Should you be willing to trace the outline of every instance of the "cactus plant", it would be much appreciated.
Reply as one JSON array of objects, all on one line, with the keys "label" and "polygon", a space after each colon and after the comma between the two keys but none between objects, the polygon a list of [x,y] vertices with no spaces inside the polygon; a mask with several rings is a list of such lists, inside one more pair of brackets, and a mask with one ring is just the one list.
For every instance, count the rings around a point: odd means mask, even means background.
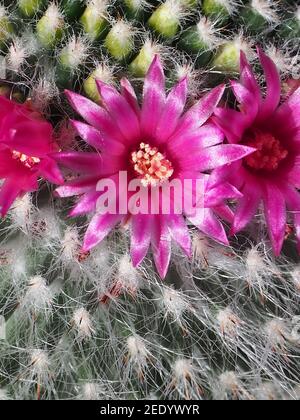
[{"label": "cactus plant", "polygon": [[[268,214],[259,206],[254,209],[255,216],[242,232],[233,231],[228,245],[221,244],[189,225],[192,253],[188,259],[174,241],[168,273],[163,281],[158,274],[150,252],[136,268],[130,254],[130,229],[126,222],[108,234],[101,244],[92,249],[81,249],[86,228],[91,222],[90,215],[81,214],[72,220],[67,212],[75,206],[72,198],[59,199],[52,185],[56,167],[47,167],[47,176],[39,174],[39,187],[23,190],[0,223],[0,399],[48,400],[155,399],[296,400],[300,398],[299,377],[300,326],[299,309],[300,287],[300,262],[295,243],[299,233],[292,223],[297,214],[289,211],[284,226],[286,239],[280,257],[275,257],[267,228]],[[167,90],[186,75],[189,87],[187,109],[218,85],[239,77],[241,50],[253,66],[255,75],[264,90],[264,83],[254,48],[258,44],[272,59],[280,70],[285,102],[299,87],[299,9],[294,1],[239,0],[161,0],[62,0],[58,1],[16,0],[0,4],[0,95],[10,101],[25,103],[35,121],[47,120],[54,126],[53,137],[57,152],[72,149],[85,154],[87,148],[70,122],[76,117],[64,94],[66,88],[89,98],[92,111],[103,105],[107,97],[96,86],[102,83],[121,87],[134,112],[137,102],[141,103],[143,80],[155,58],[158,54],[165,70]],[[41,157],[29,158],[24,152],[13,157],[30,165],[40,164]],[[231,91],[227,89],[220,104],[237,105]],[[66,180],[74,182],[74,171],[61,169]],[[3,198],[2,161],[0,156],[0,203]],[[237,198],[235,189],[229,203]],[[219,208],[220,217],[224,216],[224,209]],[[243,104],[234,110],[243,111]]]}]

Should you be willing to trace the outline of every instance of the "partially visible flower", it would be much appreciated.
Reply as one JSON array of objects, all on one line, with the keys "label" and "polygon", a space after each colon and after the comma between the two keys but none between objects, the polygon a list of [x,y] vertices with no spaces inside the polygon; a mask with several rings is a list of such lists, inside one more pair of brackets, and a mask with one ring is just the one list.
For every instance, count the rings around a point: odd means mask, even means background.
[{"label": "partially visible flower", "polygon": [[257,149],[254,153],[226,167],[217,170],[219,182],[224,182],[225,178],[234,185],[242,192],[243,196],[239,201],[236,211],[232,229],[233,234],[243,229],[251,220],[255,214],[261,201],[264,205],[264,212],[275,255],[280,255],[285,235],[287,218],[286,209],[292,212],[296,229],[299,250],[300,252],[300,194],[296,188],[300,188],[300,87],[296,87],[293,93],[281,104],[281,88],[280,77],[276,67],[271,59],[258,48],[258,54],[266,77],[267,89],[264,97],[245,55],[241,53],[241,82],[232,81],[231,85],[239,104],[239,110],[216,108],[214,122],[224,131],[229,143],[251,146]]},{"label": "partially visible flower", "polygon": [[[201,178],[207,192],[205,200],[204,217],[192,217],[188,219],[206,234],[219,241],[227,243],[227,238],[221,222],[214,216],[214,212],[230,220],[232,214],[224,203],[224,198],[240,196],[239,192],[226,182],[217,186],[211,185],[204,172],[241,158],[251,152],[252,148],[233,145],[220,145],[223,140],[223,133],[210,122],[204,125],[210,118],[224,91],[224,86],[217,87],[199,101],[188,111],[184,112],[187,95],[187,79],[183,78],[166,96],[164,74],[159,58],[155,57],[144,82],[143,103],[140,109],[134,90],[127,79],[121,80],[121,93],[111,86],[98,81],[98,87],[102,102],[102,107],[75,93],[66,92],[70,102],[76,111],[85,119],[88,124],[77,121],[72,121],[79,134],[93,149],[89,152],[65,152],[57,155],[57,160],[80,176],[56,190],[61,197],[80,195],[79,202],[71,212],[71,216],[95,212],[97,200],[102,193],[96,190],[97,182],[103,178],[108,178],[115,182],[120,171],[126,171],[129,181],[136,178],[146,195],[166,182],[175,179],[182,181],[186,179],[194,181]],[[93,217],[86,233],[83,248],[87,252],[101,241],[119,222],[131,225],[131,255],[134,266],[138,265],[145,257],[151,244],[156,266],[161,277],[165,277],[170,261],[172,239],[178,243],[189,256],[191,252],[191,241],[184,214],[164,214],[161,210],[156,214],[133,214],[129,209],[127,214],[104,214],[97,212]],[[116,196],[118,204],[122,197]]]},{"label": "partially visible flower", "polygon": [[41,115],[31,109],[30,103],[18,104],[1,96],[0,97],[0,178],[3,184],[0,187],[0,214],[3,218],[16,198],[21,196],[25,193],[34,191],[38,189],[38,179],[42,178],[56,184],[63,184],[63,179],[55,161],[48,155],[58,150],[53,139],[53,132],[51,124],[44,120]]}]

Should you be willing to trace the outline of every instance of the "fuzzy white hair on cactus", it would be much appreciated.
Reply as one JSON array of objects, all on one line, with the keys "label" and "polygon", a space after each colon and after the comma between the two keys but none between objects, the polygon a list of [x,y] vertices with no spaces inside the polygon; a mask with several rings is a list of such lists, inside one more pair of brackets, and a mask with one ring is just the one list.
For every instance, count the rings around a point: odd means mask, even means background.
[{"label": "fuzzy white hair on cactus", "polygon": [[297,19],[299,22],[300,24],[300,6],[298,6],[296,10],[295,15]]},{"label": "fuzzy white hair on cactus", "polygon": [[272,351],[277,352],[286,352],[290,339],[290,332],[286,323],[283,319],[275,318],[266,323],[264,326],[264,331],[266,335],[265,340],[266,338],[266,344]]},{"label": "fuzzy white hair on cactus", "polygon": [[11,398],[7,390],[2,388],[0,388],[0,401],[4,401],[11,400]]},{"label": "fuzzy white hair on cactus", "polygon": [[77,261],[80,247],[80,240],[78,230],[76,227],[67,227],[61,240],[61,257],[64,262],[72,262]]},{"label": "fuzzy white hair on cactus", "polygon": [[248,400],[252,400],[254,399],[246,390],[244,386],[240,380],[236,372],[232,371],[228,371],[223,373],[219,376],[220,397],[221,399]]},{"label": "fuzzy white hair on cactus", "polygon": [[207,237],[198,232],[197,232],[192,235],[193,254],[193,258],[194,264],[199,265],[200,269],[208,268],[209,264],[209,260],[208,257],[211,246]]},{"label": "fuzzy white hair on cactus", "polygon": [[49,23],[50,26],[54,28],[60,27],[62,25],[63,15],[58,6],[56,3],[51,3],[48,7],[45,13],[45,15],[48,19]]},{"label": "fuzzy white hair on cactus", "polygon": [[99,390],[97,384],[93,383],[86,383],[82,385],[81,389],[81,393],[79,397],[79,399],[90,401],[94,401],[99,399]]},{"label": "fuzzy white hair on cactus", "polygon": [[45,350],[38,349],[34,349],[31,353],[30,358],[30,365],[35,374],[39,376],[43,376],[46,373],[50,366],[50,362],[48,354]]},{"label": "fuzzy white hair on cactus", "polygon": [[204,372],[198,372],[198,368],[194,365],[193,360],[186,358],[179,358],[172,364],[172,374],[170,383],[167,386],[166,392],[169,397],[182,399],[184,400],[188,400],[192,399],[199,400],[203,399],[204,393],[202,386],[202,382],[199,374]]},{"label": "fuzzy white hair on cactus", "polygon": [[266,48],[266,52],[267,54],[272,60],[276,65],[276,66],[281,74],[286,76],[290,74],[292,70],[293,64],[292,60],[294,60],[290,51],[286,51],[287,49],[286,47],[283,51],[281,48],[277,48],[276,46],[271,44]]},{"label": "fuzzy white hair on cactus", "polygon": [[126,345],[127,353],[125,356],[125,364],[127,369],[126,372],[126,376],[129,377],[132,371],[136,372],[140,381],[145,381],[146,370],[148,369],[149,364],[152,364],[152,356],[150,351],[147,347],[146,341],[141,337],[135,334],[128,337],[126,341]]},{"label": "fuzzy white hair on cactus", "polygon": [[22,39],[18,38],[15,38],[9,47],[7,57],[6,57],[8,69],[14,72],[19,72],[21,68],[26,62],[26,60],[30,54],[30,53],[27,47],[23,44]]},{"label": "fuzzy white hair on cactus", "polygon": [[119,267],[117,276],[118,280],[122,284],[124,289],[128,290],[130,294],[135,295],[140,286],[140,275],[137,269],[133,267],[129,254],[124,254],[121,258],[119,262]]},{"label": "fuzzy white hair on cactus", "polygon": [[258,250],[258,246],[252,247],[246,252],[245,259],[245,269],[244,278],[250,288],[258,291],[263,299],[265,299],[267,295],[267,291],[269,279],[273,274],[278,274],[278,270],[276,270],[276,266]]},{"label": "fuzzy white hair on cactus", "polygon": [[177,322],[182,329],[187,332],[189,331],[188,325],[188,321],[185,316],[185,313],[188,317],[188,314],[195,314],[195,310],[192,305],[192,299],[190,298],[182,292],[171,287],[165,286],[161,286],[161,296],[159,300],[162,307],[162,313],[165,318],[170,318],[173,322]]},{"label": "fuzzy white hair on cactus", "polygon": [[135,9],[145,8],[150,7],[150,4],[145,0],[129,0],[133,5]]},{"label": "fuzzy white hair on cactus", "polygon": [[278,0],[272,1],[271,2],[267,0],[251,0],[251,6],[255,12],[256,11],[259,14],[265,19],[269,22],[274,22],[272,23],[278,22],[278,16],[276,10],[277,5],[278,7]]},{"label": "fuzzy white hair on cactus", "polygon": [[293,283],[295,287],[296,291],[300,293],[300,266],[296,266],[291,272],[290,275]]},{"label": "fuzzy white hair on cactus", "polygon": [[188,60],[183,56],[179,54],[175,54],[173,62],[174,68],[174,77],[176,81],[179,81],[186,77],[188,81],[189,93],[189,97],[193,100],[197,98],[197,93],[200,87],[203,83],[203,71],[196,68],[195,63]]},{"label": "fuzzy white hair on cactus", "polygon": [[79,308],[77,309],[76,309],[73,315],[71,320],[71,324],[76,331],[78,336],[79,341],[80,340],[86,340],[92,337],[92,336],[95,332],[94,328],[93,327],[93,321],[90,314],[89,313],[85,308]]},{"label": "fuzzy white hair on cactus", "polygon": [[90,47],[90,41],[86,37],[82,36],[76,37],[74,34],[67,42],[65,46],[58,52],[58,57],[60,62],[65,68],[69,69],[74,73],[77,69],[84,61],[87,58]]},{"label": "fuzzy white hair on cactus", "polygon": [[95,63],[95,69],[93,72],[95,79],[99,80],[107,84],[113,85],[115,82],[115,76],[114,74],[116,70],[116,66],[113,64],[109,63],[108,59],[104,59],[106,58],[104,57],[101,62],[99,61]]},{"label": "fuzzy white hair on cactus", "polygon": [[63,223],[57,216],[51,207],[42,207],[36,213],[31,226],[34,231],[35,237],[42,239],[42,248],[46,250],[48,249],[53,252],[57,247],[61,246],[62,227]]},{"label": "fuzzy white hair on cactus", "polygon": [[91,11],[94,16],[94,13],[97,17],[101,17],[105,16],[105,13],[108,7],[109,3],[109,1],[107,0],[88,0],[87,2],[87,6]]},{"label": "fuzzy white hair on cactus", "polygon": [[238,332],[239,328],[243,323],[243,321],[233,312],[231,308],[228,307],[219,311],[217,314],[216,319],[218,323],[220,329],[220,333],[225,336],[232,337],[238,336]]},{"label": "fuzzy white hair on cactus", "polygon": [[51,309],[53,302],[54,297],[51,289],[48,285],[46,279],[40,276],[34,276],[29,279],[27,289],[25,295],[21,298],[20,303],[20,312],[28,312],[29,315],[33,312],[34,316],[35,315],[41,312],[46,315]]},{"label": "fuzzy white hair on cactus", "polygon": [[219,46],[222,42],[221,32],[220,28],[217,27],[217,22],[212,21],[210,20],[206,17],[200,17],[200,19],[196,25],[197,31],[201,40],[203,40],[204,45],[207,45],[208,49],[208,50],[212,50]]},{"label": "fuzzy white hair on cactus", "polygon": [[31,387],[35,382],[36,386],[36,399],[38,400],[43,399],[44,394],[50,395],[54,387],[53,385],[53,381],[55,377],[55,371],[53,368],[49,355],[47,351],[42,349],[34,349],[30,351],[28,365],[22,377],[25,383],[23,387],[27,388]]},{"label": "fuzzy white hair on cactus", "polygon": [[31,97],[34,108],[42,113],[46,113],[48,108],[52,102],[59,97],[59,91],[57,86],[55,82],[55,76],[53,68],[46,68],[44,75],[41,75],[37,81],[33,85],[31,89]]},{"label": "fuzzy white hair on cactus", "polygon": [[23,281],[27,274],[28,269],[27,264],[28,241],[26,241],[22,238],[21,240],[19,239],[11,241],[10,245],[11,249],[11,258],[14,263],[10,265],[11,274],[12,276],[12,280],[15,285],[22,290],[23,286]]},{"label": "fuzzy white hair on cactus", "polygon": [[22,230],[26,234],[30,235],[30,227],[33,221],[33,219],[36,213],[36,210],[32,202],[31,194],[25,194],[23,197],[17,198],[10,212],[12,223],[13,228]]},{"label": "fuzzy white hair on cactus", "polygon": [[101,384],[94,382],[86,382],[88,383],[84,383],[81,387],[81,391],[79,397],[80,400],[92,401],[103,400],[101,399],[106,399],[108,395],[108,392],[106,388]]},{"label": "fuzzy white hair on cactus", "polygon": [[275,382],[266,382],[268,381],[264,382],[254,390],[254,393],[256,400],[269,401],[274,401],[282,399],[284,396],[282,395],[283,393]]}]

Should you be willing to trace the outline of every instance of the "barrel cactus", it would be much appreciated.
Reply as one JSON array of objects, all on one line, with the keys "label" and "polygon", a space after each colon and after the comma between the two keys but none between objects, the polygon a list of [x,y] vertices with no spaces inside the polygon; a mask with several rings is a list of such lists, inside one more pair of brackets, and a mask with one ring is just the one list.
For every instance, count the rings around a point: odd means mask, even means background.
[{"label": "barrel cactus", "polygon": [[[299,67],[300,10],[295,1],[241,0],[58,0],[2,0],[0,6],[0,115],[0,400],[119,400],[292,400],[300,399],[300,322],[299,197]],[[130,162],[145,187],[155,187],[172,176],[178,166],[191,176],[199,166],[205,187],[205,221],[181,216],[157,223],[142,217],[135,226],[127,217],[102,222],[95,236],[95,190],[97,165],[123,169],[119,158],[130,146],[139,124],[149,137],[163,143],[173,134],[174,142],[161,150],[142,138],[131,154]],[[110,136],[114,139],[105,149],[103,139]],[[125,146],[117,139],[119,131],[126,140]],[[175,106],[164,111],[164,102]],[[204,148],[195,141],[203,137]],[[268,171],[267,181],[260,171]],[[93,175],[93,183],[84,184]],[[287,143],[277,140],[281,135]]]}]

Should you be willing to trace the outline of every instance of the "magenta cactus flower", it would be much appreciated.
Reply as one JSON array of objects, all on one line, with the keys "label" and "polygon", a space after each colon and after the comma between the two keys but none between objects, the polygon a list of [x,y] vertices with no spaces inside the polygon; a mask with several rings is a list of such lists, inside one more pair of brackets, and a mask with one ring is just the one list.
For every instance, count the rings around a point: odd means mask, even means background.
[{"label": "magenta cactus flower", "polygon": [[296,235],[300,252],[300,195],[297,189],[300,185],[300,89],[299,87],[281,104],[281,86],[279,74],[275,65],[259,48],[258,53],[265,74],[267,87],[265,96],[263,95],[245,55],[241,53],[240,67],[241,75],[241,82],[231,81],[232,89],[239,103],[239,110],[220,108],[215,109],[214,122],[223,130],[230,144],[239,144],[253,147],[257,150],[252,154],[223,168],[217,170],[220,182],[226,179],[242,192],[243,196],[239,199],[232,227],[233,234],[242,230],[252,220],[262,200],[270,238],[276,255],[280,254],[285,235],[287,217],[286,210],[292,212],[296,229]]},{"label": "magenta cactus flower", "polygon": [[[240,159],[253,151],[251,147],[235,145],[222,145],[223,133],[209,120],[223,93],[224,86],[217,87],[199,101],[188,111],[184,112],[187,96],[187,79],[183,78],[166,96],[164,71],[157,56],[152,63],[144,83],[143,102],[141,108],[129,80],[121,80],[121,93],[111,86],[98,82],[103,107],[77,94],[67,91],[67,96],[72,106],[88,124],[77,121],[72,121],[80,137],[91,147],[90,151],[73,151],[60,153],[56,156],[58,161],[79,175],[56,191],[60,197],[79,195],[80,199],[75,207],[71,212],[71,216],[95,212],[86,233],[83,246],[85,252],[90,250],[104,239],[109,232],[119,223],[131,226],[131,255],[134,266],[139,265],[146,255],[151,245],[156,266],[161,277],[165,277],[169,264],[171,253],[171,240],[176,241],[189,256],[191,249],[191,242],[186,222],[185,214],[163,214],[161,207],[157,214],[133,214],[128,207],[128,213],[104,214],[97,212],[97,201],[103,192],[96,191],[99,180],[107,178],[118,184],[117,175],[124,170],[129,180],[136,179],[146,195],[152,190],[174,179],[195,181],[201,179],[205,189],[205,203],[202,217],[190,216],[189,221],[197,226],[201,231],[220,242],[227,243],[227,238],[222,224],[216,215],[231,219],[232,214],[224,202],[225,198],[241,197],[236,189],[226,182],[216,186],[210,183],[205,172]],[[118,203],[124,197],[122,192],[115,198]]]},{"label": "magenta cactus flower", "polygon": [[51,124],[44,120],[42,116],[31,108],[30,103],[18,104],[1,96],[0,99],[0,115],[1,119],[0,128],[0,178],[2,181],[0,188],[0,215],[4,217],[16,198],[21,196],[28,192],[32,192],[38,190],[38,180],[41,178],[56,184],[63,184],[63,179],[55,160],[49,155],[59,149],[53,139],[53,130]]}]

